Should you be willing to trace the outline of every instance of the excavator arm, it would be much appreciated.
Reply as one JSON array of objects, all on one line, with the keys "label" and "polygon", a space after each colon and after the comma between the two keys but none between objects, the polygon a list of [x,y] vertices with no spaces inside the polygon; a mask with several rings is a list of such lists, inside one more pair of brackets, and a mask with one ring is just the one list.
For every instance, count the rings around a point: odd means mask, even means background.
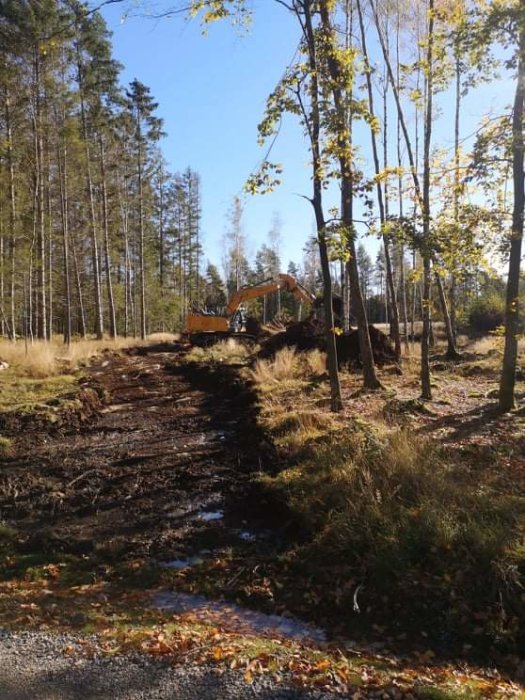
[{"label": "excavator arm", "polygon": [[242,303],[251,299],[259,297],[277,291],[281,289],[285,289],[290,292],[300,300],[307,303],[311,304],[315,301],[315,297],[291,275],[285,274],[279,274],[277,280],[267,280],[256,285],[244,287],[233,294],[227,306],[227,315],[233,315]]}]

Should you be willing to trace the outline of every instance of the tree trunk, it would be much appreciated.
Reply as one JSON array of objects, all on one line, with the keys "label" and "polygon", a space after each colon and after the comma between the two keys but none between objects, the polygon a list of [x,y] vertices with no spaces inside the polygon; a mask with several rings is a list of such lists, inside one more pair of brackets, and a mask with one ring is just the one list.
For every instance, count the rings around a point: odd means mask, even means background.
[{"label": "tree trunk", "polygon": [[71,305],[71,288],[69,254],[69,211],[68,197],[67,142],[64,136],[61,153],[60,145],[57,146],[57,160],[59,172],[59,185],[61,209],[63,262],[65,294],[64,303],[64,308],[63,333],[64,343],[69,346],[71,344],[72,336]]},{"label": "tree trunk", "polygon": [[[395,345],[395,353],[397,362],[401,362],[401,345],[399,325],[399,313],[390,253],[387,234],[385,229],[387,221],[387,197],[386,184],[384,196],[379,177],[378,176],[376,186],[383,242],[384,248],[387,283],[391,301],[391,332],[393,336]],[[364,58],[370,117],[375,117],[373,90],[364,23],[361,2],[357,0],[357,6],[362,49]],[[376,135],[374,129],[370,129],[374,164],[376,176],[381,172]],[[385,119],[384,159],[387,160],[386,137],[386,122],[387,112],[385,91],[384,121]],[[388,292],[385,292],[385,299],[388,299]],[[388,304],[386,300],[385,310]]]},{"label": "tree trunk", "polygon": [[449,312],[443,283],[442,279],[437,270],[435,270],[434,275],[444,319],[445,327],[447,338],[447,346],[448,344],[446,355],[447,359],[452,360],[460,359],[461,355],[456,348],[451,316]]},{"label": "tree trunk", "polygon": [[423,324],[421,362],[421,399],[432,400],[429,356],[431,309],[431,260],[430,237],[430,154],[432,130],[433,88],[433,40],[434,18],[434,0],[429,0],[426,66],[426,95],[424,129],[423,162],[423,187],[422,191],[423,223],[423,293],[422,300]]},{"label": "tree trunk", "polygon": [[80,55],[80,48],[77,46],[77,80],[79,88],[82,137],[84,144],[86,176],[86,185],[89,207],[90,221],[91,255],[93,270],[94,304],[95,308],[95,335],[98,340],[103,339],[103,320],[101,287],[97,230],[97,225],[94,190],[91,167],[90,141],[90,137],[88,133],[84,94],[84,88],[82,76],[82,61]]},{"label": "tree trunk", "polygon": [[115,338],[117,334],[115,306],[111,273],[111,263],[109,233],[108,204],[105,157],[105,152],[102,134],[99,132],[100,171],[102,187],[102,214],[103,220],[104,242],[105,261],[107,294],[108,298],[109,326],[110,337]]},{"label": "tree trunk", "polygon": [[[341,89],[340,68],[338,64],[335,52],[328,52],[327,62],[332,84],[331,89],[338,122],[338,131],[337,138],[340,151],[339,164],[341,180],[341,222],[348,236],[348,250],[350,258],[347,264],[349,273],[350,286],[357,322],[360,352],[363,369],[364,388],[374,390],[381,386],[377,378],[371,344],[366,311],[359,280],[353,221],[353,167],[348,150],[348,116]],[[334,32],[330,17],[330,0],[322,0],[319,4],[319,11],[324,32],[333,42]]]},{"label": "tree trunk", "polygon": [[11,249],[10,252],[11,261],[10,280],[10,312],[11,340],[16,341],[16,287],[15,283],[16,277],[16,250],[17,246],[16,227],[17,215],[16,198],[15,171],[13,151],[13,139],[11,123],[10,98],[8,91],[6,91],[5,100],[5,121],[7,141],[7,155],[9,174],[9,189],[10,211],[9,216]]},{"label": "tree trunk", "polygon": [[43,150],[41,88],[42,77],[41,72],[40,45],[36,44],[34,51],[34,90],[35,110],[33,122],[34,134],[35,183],[37,239],[38,256],[37,277],[37,337],[43,340],[47,340],[47,329],[46,322],[47,318],[46,289],[46,246],[45,223],[45,208],[44,204],[45,192],[45,186],[43,168]]},{"label": "tree trunk", "polygon": [[85,310],[84,306],[82,285],[81,280],[76,247],[74,238],[71,236],[71,245],[73,256],[74,269],[76,286],[78,309],[78,315],[80,323],[80,330],[82,338],[87,338],[87,332]]},{"label": "tree trunk", "polygon": [[143,188],[143,172],[141,132],[140,114],[137,117],[138,141],[137,158],[139,197],[139,257],[140,279],[140,336],[143,341],[146,337],[146,295],[145,272],[145,250],[144,211]]},{"label": "tree trunk", "polygon": [[525,196],[524,157],[525,146],[523,128],[525,93],[525,29],[521,28],[519,35],[519,49],[517,82],[513,109],[512,128],[513,188],[513,208],[511,241],[508,276],[506,293],[505,338],[504,351],[499,393],[499,408],[503,411],[510,411],[516,402],[514,397],[518,348],[519,316],[519,289],[522,241],[523,237]]},{"label": "tree trunk", "polygon": [[336,343],[332,299],[332,282],[325,233],[326,225],[323,211],[322,196],[322,182],[320,170],[321,156],[320,145],[321,123],[319,100],[318,72],[315,36],[310,9],[310,0],[306,0],[305,7],[304,28],[310,64],[312,85],[311,92],[311,115],[304,114],[306,120],[311,120],[310,138],[313,166],[313,196],[311,201],[316,219],[317,234],[323,280],[323,299],[326,329],[327,361],[331,394],[331,411],[336,412],[341,411],[343,407],[338,369]]},{"label": "tree trunk", "polygon": [[119,195],[120,213],[124,251],[124,337],[128,337],[130,332],[130,309],[131,305],[130,301],[131,295],[131,266],[129,244],[129,219],[128,174],[126,168],[123,174],[122,185],[119,189]]}]

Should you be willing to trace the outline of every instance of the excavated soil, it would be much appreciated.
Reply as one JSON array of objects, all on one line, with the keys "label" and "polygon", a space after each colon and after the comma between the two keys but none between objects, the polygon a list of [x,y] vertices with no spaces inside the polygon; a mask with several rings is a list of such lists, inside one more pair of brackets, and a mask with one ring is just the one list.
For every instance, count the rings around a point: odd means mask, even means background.
[{"label": "excavated soil", "polygon": [[[256,539],[247,528],[257,526],[257,510],[250,499],[250,476],[256,471],[265,470],[273,458],[271,450],[256,426],[254,400],[249,387],[239,381],[234,367],[202,368],[177,362],[177,348],[170,345],[137,349],[123,355],[107,354],[90,369],[82,391],[89,398],[86,416],[72,415],[52,426],[38,421],[22,425],[4,426],[4,434],[15,439],[15,455],[2,460],[0,475],[0,512],[5,523],[15,525],[19,533],[18,551],[62,553],[89,556],[92,552],[109,551],[121,558],[142,557],[158,563],[188,559],[206,547],[210,549],[241,541],[248,549]],[[98,413],[94,414],[93,396],[98,397]]]},{"label": "excavated soil", "polygon": [[[273,357],[280,350],[286,347],[295,347],[299,352],[317,349],[324,351],[326,349],[325,330],[324,322],[313,319],[308,319],[304,321],[289,324],[282,330],[262,340],[261,345],[260,357],[265,358]],[[338,360],[340,367],[362,367],[359,345],[359,339],[357,330],[353,330],[348,333],[336,336]],[[387,335],[372,325],[369,328],[371,345],[375,363],[379,366],[396,362],[395,350],[391,341]]]}]

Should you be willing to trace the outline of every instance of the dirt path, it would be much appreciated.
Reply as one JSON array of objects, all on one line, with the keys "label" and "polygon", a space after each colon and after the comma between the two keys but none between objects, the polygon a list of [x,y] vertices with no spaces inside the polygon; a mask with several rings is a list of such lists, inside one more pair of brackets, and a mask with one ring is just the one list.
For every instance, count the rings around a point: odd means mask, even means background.
[{"label": "dirt path", "polygon": [[[0,596],[3,621],[34,630],[52,627],[53,632],[0,632],[0,696],[9,700],[32,698],[185,698],[192,700],[219,698],[291,698],[322,697],[320,693],[287,690],[266,679],[256,679],[253,686],[245,683],[243,674],[168,664],[142,654],[106,658],[95,640],[88,656],[82,652],[88,623],[92,625],[92,612],[104,609],[97,623],[110,628],[128,606],[138,608],[134,596],[153,584],[139,579],[142,572],[171,572],[175,577],[196,562],[219,557],[235,548],[236,556],[257,557],[259,550],[272,546],[268,530],[258,531],[267,515],[250,499],[252,472],[271,467],[272,452],[256,425],[254,397],[232,367],[206,368],[185,364],[171,346],[140,348],[121,355],[109,353],[91,367],[82,382],[90,397],[94,391],[103,399],[97,413],[80,422],[72,415],[58,426],[22,419],[19,431],[11,419],[11,436],[15,438],[15,455],[4,459],[0,476],[0,512],[6,523],[17,528],[16,550]],[[178,619],[189,619],[191,624],[216,624],[225,632],[301,638],[311,630],[292,621],[247,611],[230,604],[209,601],[201,595],[172,594],[163,581],[156,598],[151,592],[137,600],[146,615],[172,608]],[[138,581],[120,575],[123,569],[138,573]],[[82,630],[81,636],[67,636],[66,630]]]},{"label": "dirt path", "polygon": [[17,437],[17,457],[8,461],[0,476],[0,509],[7,521],[16,521],[18,528],[27,535],[27,548],[32,551],[39,545],[66,553],[87,555],[102,548],[118,557],[144,557],[164,562],[188,559],[206,546],[217,547],[244,536],[249,544],[239,512],[232,520],[229,505],[243,488],[249,474],[260,467],[265,456],[259,444],[262,439],[255,427],[252,398],[228,366],[219,371],[192,370],[190,366],[177,364],[173,353],[160,346],[121,356],[109,355],[91,369],[85,382],[107,400],[99,416],[81,426],[63,426],[52,434],[30,431]]}]

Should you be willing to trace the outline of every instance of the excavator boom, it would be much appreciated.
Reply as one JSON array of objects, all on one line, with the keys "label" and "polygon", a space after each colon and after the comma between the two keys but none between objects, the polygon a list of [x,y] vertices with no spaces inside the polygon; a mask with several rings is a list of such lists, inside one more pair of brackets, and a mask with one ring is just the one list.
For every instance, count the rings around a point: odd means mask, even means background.
[{"label": "excavator boom", "polygon": [[243,302],[283,289],[285,289],[301,300],[309,304],[313,304],[315,297],[291,275],[285,274],[279,274],[276,280],[266,280],[258,284],[245,287],[240,289],[233,294],[227,306],[227,314],[232,315],[239,307]]}]

